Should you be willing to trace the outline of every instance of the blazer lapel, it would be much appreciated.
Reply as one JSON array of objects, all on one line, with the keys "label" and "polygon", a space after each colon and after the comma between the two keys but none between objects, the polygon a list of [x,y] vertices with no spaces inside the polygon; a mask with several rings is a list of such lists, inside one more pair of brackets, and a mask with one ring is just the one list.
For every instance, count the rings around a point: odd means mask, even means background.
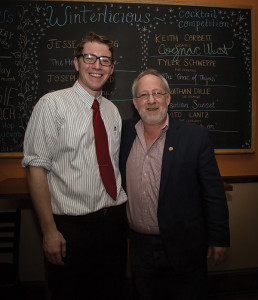
[{"label": "blazer lapel", "polygon": [[119,165],[122,178],[122,182],[124,190],[126,191],[126,166],[127,160],[133,144],[136,134],[135,126],[136,120],[127,120],[123,122],[123,127],[122,131],[121,142],[119,160]]},{"label": "blazer lapel", "polygon": [[123,145],[124,156],[126,161],[127,161],[127,159],[131,150],[132,146],[136,136],[136,132],[135,125],[136,124],[138,120],[133,120],[126,129],[125,131],[125,135],[127,136],[124,137],[126,140]]},{"label": "blazer lapel", "polygon": [[172,182],[169,182],[169,178],[171,178],[171,173],[173,173],[173,167],[177,149],[177,145],[179,134],[180,123],[177,122],[170,118],[169,127],[166,134],[166,139],[163,152],[162,163],[161,178],[159,196],[159,201],[165,198],[164,192],[167,184],[172,184]]}]

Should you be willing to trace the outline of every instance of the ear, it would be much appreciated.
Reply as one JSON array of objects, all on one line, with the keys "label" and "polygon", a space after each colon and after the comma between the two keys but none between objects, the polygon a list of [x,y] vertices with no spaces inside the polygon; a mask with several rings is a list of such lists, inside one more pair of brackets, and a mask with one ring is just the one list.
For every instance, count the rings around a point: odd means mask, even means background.
[{"label": "ear", "polygon": [[79,72],[79,62],[77,57],[74,57],[74,65],[77,72]]},{"label": "ear", "polygon": [[138,104],[137,106],[138,102],[137,104],[137,99],[135,98],[133,98],[133,102],[134,106],[138,112]]},{"label": "ear", "polygon": [[171,98],[170,92],[167,96],[167,101],[166,99],[167,105],[168,106],[170,104]]}]

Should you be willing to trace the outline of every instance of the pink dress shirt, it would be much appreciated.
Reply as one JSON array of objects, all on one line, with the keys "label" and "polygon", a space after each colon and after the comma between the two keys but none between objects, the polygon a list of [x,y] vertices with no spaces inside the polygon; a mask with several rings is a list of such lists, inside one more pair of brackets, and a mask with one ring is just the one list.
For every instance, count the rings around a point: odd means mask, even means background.
[{"label": "pink dress shirt", "polygon": [[165,142],[166,134],[169,125],[168,116],[163,128],[160,133],[159,137],[152,143],[151,147],[147,150],[144,134],[144,127],[141,119],[135,126],[137,134],[133,144],[127,161],[126,170],[127,193],[128,197],[127,208],[127,215],[129,224],[131,229],[137,232],[145,234],[159,234],[159,229],[157,217],[157,212],[160,182],[162,161],[163,151]]}]

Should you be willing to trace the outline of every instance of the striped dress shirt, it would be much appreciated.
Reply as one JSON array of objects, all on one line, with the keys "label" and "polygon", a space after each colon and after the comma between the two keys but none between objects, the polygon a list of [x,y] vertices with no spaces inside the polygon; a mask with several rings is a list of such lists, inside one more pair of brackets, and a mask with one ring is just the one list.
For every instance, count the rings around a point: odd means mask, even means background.
[{"label": "striped dress shirt", "polygon": [[96,154],[92,117],[93,119],[93,113],[92,106],[94,98],[76,81],[73,87],[46,94],[41,98],[35,106],[26,130],[24,142],[24,157],[21,164],[25,168],[29,166],[42,167],[47,170],[47,176],[50,192],[52,209],[54,214],[63,215],[82,215],[97,211],[102,208],[121,204],[127,201],[127,197],[121,186],[121,176],[119,170],[119,153],[122,121],[117,108],[112,102],[101,96],[97,99],[100,104],[100,112],[107,131],[110,155],[114,168],[117,186],[117,201],[113,200],[106,191],[101,179]]},{"label": "striped dress shirt", "polygon": [[168,115],[163,128],[160,133],[159,137],[152,143],[151,147],[147,150],[144,134],[144,127],[141,119],[135,126],[136,132],[137,134],[128,158],[126,166],[126,186],[128,198],[127,209],[127,215],[130,228],[137,232],[145,234],[159,234],[159,229],[157,215],[157,211],[160,185],[162,161],[164,147],[166,136],[166,132],[169,125]]}]

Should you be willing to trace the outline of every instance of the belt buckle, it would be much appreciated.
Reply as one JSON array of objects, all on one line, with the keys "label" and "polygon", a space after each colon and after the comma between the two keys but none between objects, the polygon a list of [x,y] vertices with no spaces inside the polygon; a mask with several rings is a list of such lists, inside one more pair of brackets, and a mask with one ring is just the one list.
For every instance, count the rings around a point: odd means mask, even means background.
[{"label": "belt buckle", "polygon": [[103,215],[106,216],[108,212],[108,208],[106,208],[108,207],[104,208]]}]

